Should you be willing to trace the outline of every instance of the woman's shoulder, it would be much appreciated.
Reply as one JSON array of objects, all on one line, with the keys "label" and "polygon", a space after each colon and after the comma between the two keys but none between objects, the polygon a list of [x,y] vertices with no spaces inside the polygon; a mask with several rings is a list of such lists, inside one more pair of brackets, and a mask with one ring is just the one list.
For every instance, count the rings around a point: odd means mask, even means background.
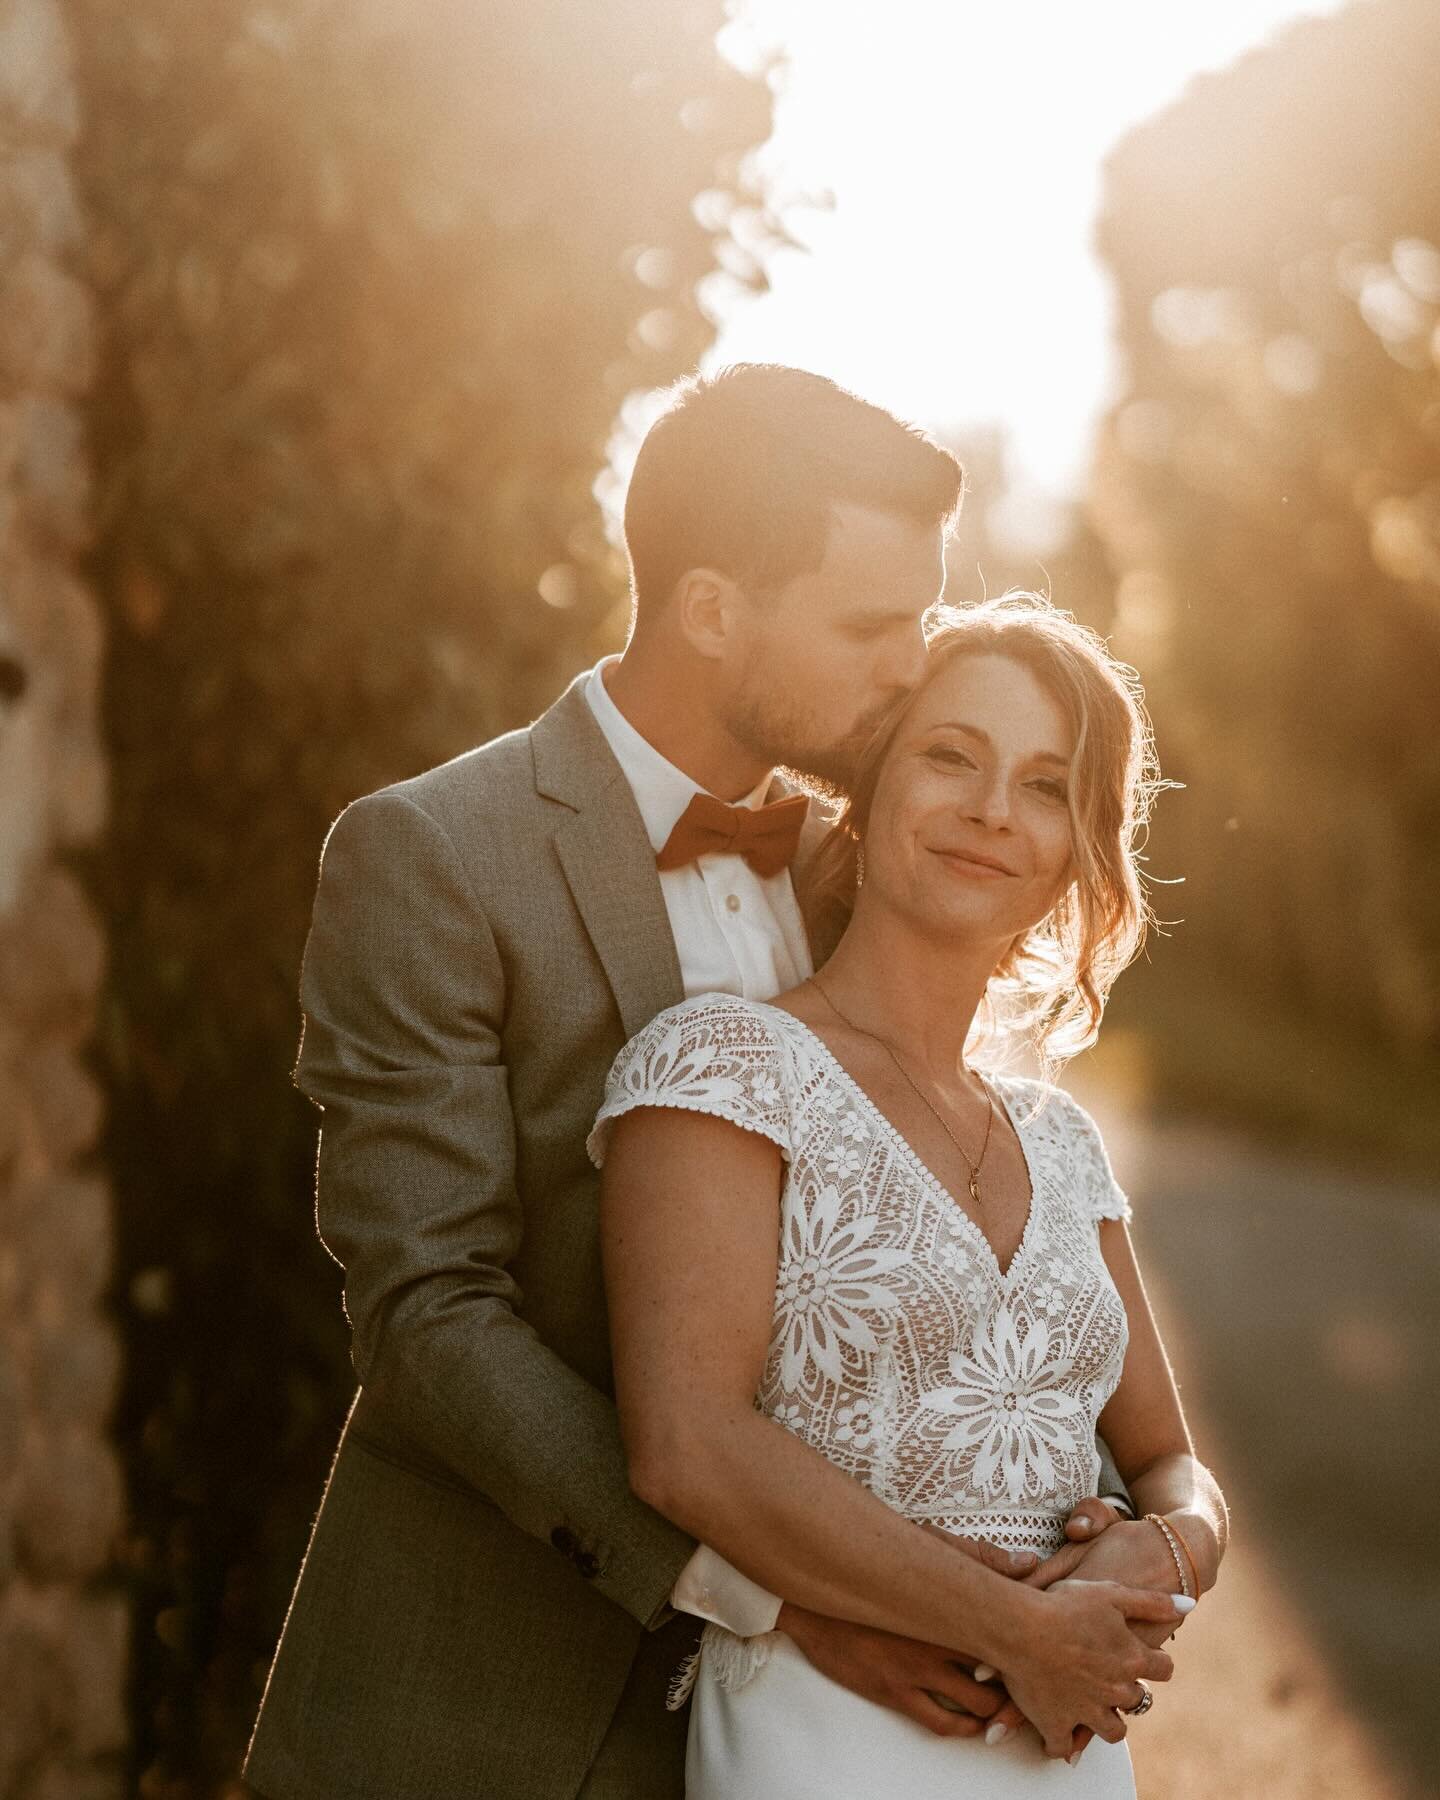
[{"label": "woman's shoulder", "polygon": [[693,996],[661,1011],[637,1037],[654,1030],[728,1030],[743,1029],[760,1036],[775,1036],[788,1015],[776,1006],[723,991],[712,991]]},{"label": "woman's shoulder", "polygon": [[590,1143],[592,1159],[602,1159],[606,1124],[638,1106],[666,1107],[718,1116],[771,1138],[788,1154],[791,1089],[784,1021],[788,1016],[776,1008],[727,993],[698,995],[664,1010],[630,1040],[616,1059],[607,1080],[604,1101]]},{"label": "woman's shoulder", "polygon": [[1130,1220],[1132,1208],[1115,1178],[1099,1127],[1089,1112],[1068,1090],[1046,1081],[1015,1074],[991,1074],[990,1079],[1004,1101],[1033,1160],[1037,1157],[1049,1164],[1062,1187],[1076,1197],[1089,1217]]},{"label": "woman's shoulder", "polygon": [[775,1065],[794,1043],[796,1020],[778,1006],[719,991],[696,995],[661,1011],[627,1043],[615,1066],[653,1053],[659,1047],[680,1045],[734,1053]]},{"label": "woman's shoulder", "polygon": [[981,1069],[986,1081],[1002,1100],[1018,1123],[1035,1122],[1062,1136],[1098,1135],[1098,1127],[1092,1117],[1068,1090],[1051,1081],[1005,1070]]},{"label": "woman's shoulder", "polygon": [[1064,1121],[1067,1128],[1089,1118],[1070,1093],[1051,1081],[1003,1069],[988,1069],[982,1067],[981,1071],[992,1088],[1001,1096],[1012,1111],[1021,1116],[1033,1114]]}]

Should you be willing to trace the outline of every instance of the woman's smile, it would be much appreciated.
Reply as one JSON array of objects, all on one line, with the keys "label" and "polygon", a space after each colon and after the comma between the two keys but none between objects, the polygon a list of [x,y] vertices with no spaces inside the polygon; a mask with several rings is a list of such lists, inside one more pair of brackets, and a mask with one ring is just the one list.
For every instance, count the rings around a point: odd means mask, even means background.
[{"label": "woman's smile", "polygon": [[956,848],[932,848],[931,854],[936,856],[957,874],[973,879],[992,881],[1015,879],[1018,872],[996,859],[976,850]]}]

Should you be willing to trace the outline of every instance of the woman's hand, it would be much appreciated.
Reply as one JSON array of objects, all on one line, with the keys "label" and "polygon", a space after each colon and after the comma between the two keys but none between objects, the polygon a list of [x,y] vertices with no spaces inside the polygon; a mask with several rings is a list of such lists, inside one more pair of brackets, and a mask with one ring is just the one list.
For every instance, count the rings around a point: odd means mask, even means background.
[{"label": "woman's hand", "polygon": [[1085,1543],[1068,1543],[1025,1577],[1029,1585],[1044,1589],[1080,1571],[1086,1580],[1115,1580],[1129,1586],[1156,1588],[1172,1594],[1180,1590],[1175,1562],[1163,1534],[1151,1522],[1119,1520]]},{"label": "woman's hand", "polygon": [[[1112,1581],[1131,1587],[1147,1587],[1172,1595],[1180,1591],[1175,1561],[1161,1532],[1151,1522],[1117,1520],[1087,1543],[1067,1544],[1025,1578],[1028,1585],[1047,1590],[1060,1581],[1074,1576],[1087,1581]],[[1146,1643],[1156,1648],[1165,1642],[1182,1621],[1178,1619],[1165,1626],[1136,1622],[1133,1629]]]},{"label": "woman's hand", "polygon": [[[1125,1520],[1103,1501],[1091,1500],[1076,1508],[1067,1524],[1067,1536],[1084,1540],[1069,1543],[1026,1577],[1027,1584],[1046,1590],[1079,1571],[1083,1579],[1103,1579],[1175,1593],[1178,1588],[1174,1561],[1158,1531],[1147,1522]],[[1183,1616],[1170,1623],[1130,1622],[1135,1635],[1151,1647],[1160,1648],[1183,1623]],[[1072,1758],[1085,1748],[1093,1734],[1087,1727],[1076,1733],[1073,1743]],[[1154,1541],[1147,1544],[1141,1532]]]},{"label": "woman's hand", "polygon": [[[1146,1562],[1143,1544],[1132,1537],[1128,1544],[1116,1544],[1104,1560],[1090,1563],[1100,1542],[1117,1525],[1135,1526],[1104,1501],[1094,1497],[1077,1505],[1066,1522],[1067,1536],[1077,1539],[1041,1563],[1031,1552],[1016,1556],[1004,1566],[1005,1553],[987,1542],[963,1538],[926,1524],[925,1529],[986,1562],[991,1567],[1022,1580],[1029,1586],[1047,1590],[1085,1565],[1084,1579],[1114,1581],[1122,1585],[1175,1592],[1173,1559],[1166,1554],[1165,1564]],[[1158,1649],[1182,1621],[1178,1617],[1158,1624],[1130,1621],[1131,1631],[1149,1646]],[[1013,1698],[1009,1698],[993,1716],[991,1726],[1005,1726],[1002,1736],[1027,1721]],[[1070,1755],[1078,1755],[1095,1733],[1086,1726],[1073,1734]],[[977,1680],[1004,1680],[985,1664],[974,1669]],[[1163,1553],[1167,1548],[1153,1526],[1143,1527]]]},{"label": "woman's hand", "polygon": [[1003,1656],[1004,1680],[1011,1696],[1040,1735],[1047,1755],[1067,1758],[1074,1752],[1077,1726],[1117,1743],[1125,1737],[1126,1725],[1115,1709],[1132,1707],[1140,1697],[1140,1681],[1167,1681],[1173,1672],[1172,1658],[1140,1637],[1144,1630],[1168,1634],[1193,1603],[1146,1586],[1123,1586],[1111,1580],[1083,1580],[1071,1577],[1058,1580],[1039,1599],[1040,1607],[1017,1616],[1012,1639]]},{"label": "woman's hand", "polygon": [[1047,1588],[1078,1570],[1089,1547],[1113,1525],[1122,1521],[1123,1516],[1107,1502],[1095,1496],[1078,1502],[1067,1518],[1064,1529],[1067,1542],[1064,1547],[1028,1573],[1028,1585]]}]

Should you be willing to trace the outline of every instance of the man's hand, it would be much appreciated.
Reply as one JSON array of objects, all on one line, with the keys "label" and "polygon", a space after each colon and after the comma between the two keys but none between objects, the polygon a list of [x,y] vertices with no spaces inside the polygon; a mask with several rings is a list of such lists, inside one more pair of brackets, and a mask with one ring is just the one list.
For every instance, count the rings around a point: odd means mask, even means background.
[{"label": "man's hand", "polygon": [[[950,1650],[875,1629],[819,1615],[785,1603],[776,1625],[790,1637],[814,1668],[847,1689],[916,1721],[938,1736],[973,1737],[983,1732],[995,1743],[1023,1722],[1023,1716],[1000,1685],[976,1682],[970,1673],[974,1660]],[[1009,1553],[984,1540],[961,1538],[925,1526],[959,1551],[972,1556],[996,1572],[1020,1580],[1034,1569],[1038,1560],[1030,1553]]]},{"label": "man's hand", "polygon": [[938,1736],[972,1737],[984,1732],[1006,1698],[1001,1689],[975,1682],[952,1651],[878,1630],[812,1613],[787,1604],[783,1606],[776,1627],[789,1635],[813,1667],[845,1688],[916,1721]]},{"label": "man's hand", "polygon": [[1088,1543],[1115,1523],[1123,1521],[1127,1517],[1106,1501],[1096,1496],[1080,1501],[1072,1510],[1065,1524],[1065,1536],[1071,1543]]}]

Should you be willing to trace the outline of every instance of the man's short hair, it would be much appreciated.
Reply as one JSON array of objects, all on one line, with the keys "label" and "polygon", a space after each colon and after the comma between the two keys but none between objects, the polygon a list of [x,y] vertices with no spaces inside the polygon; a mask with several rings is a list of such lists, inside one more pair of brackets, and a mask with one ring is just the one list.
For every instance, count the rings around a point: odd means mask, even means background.
[{"label": "man's short hair", "polygon": [[655,613],[688,569],[710,568],[759,591],[774,588],[821,565],[834,504],[845,501],[948,530],[964,493],[964,471],[956,458],[924,432],[818,374],[783,365],[748,363],[677,383],[668,408],[650,429],[640,449],[626,498],[624,528],[638,618]]}]

